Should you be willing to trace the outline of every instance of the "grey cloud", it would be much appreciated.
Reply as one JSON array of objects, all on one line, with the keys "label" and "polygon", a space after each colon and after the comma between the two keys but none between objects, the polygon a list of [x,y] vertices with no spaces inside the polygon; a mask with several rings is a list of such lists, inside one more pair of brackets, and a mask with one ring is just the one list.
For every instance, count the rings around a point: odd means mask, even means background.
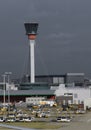
[{"label": "grey cloud", "polygon": [[65,40],[71,38],[75,36],[75,35],[68,33],[58,32],[60,33],[54,33],[49,36],[50,38],[55,39],[55,38],[59,39],[60,37],[60,39],[64,38]]},{"label": "grey cloud", "polygon": [[[35,50],[36,52],[39,48],[42,52],[41,56],[42,55],[46,62],[50,73],[64,73],[68,71],[68,72],[81,71],[88,73],[91,75],[90,71],[90,67],[91,61],[90,62],[91,48],[91,35],[90,37],[91,31],[91,1],[89,0],[35,0],[0,0],[0,73],[4,72],[5,70],[9,71],[7,70],[13,71],[17,76],[20,75],[24,60],[25,55],[28,55],[28,41],[27,36],[25,36],[24,22],[28,21],[30,22],[34,21],[39,22],[38,37],[37,35]],[[36,70],[38,74],[42,74],[43,70],[41,71],[42,64],[41,66],[38,59],[38,57],[36,54],[36,62],[37,70]],[[80,60],[83,64],[79,65]],[[90,64],[85,64],[88,63]],[[87,71],[86,69],[87,66]]]}]

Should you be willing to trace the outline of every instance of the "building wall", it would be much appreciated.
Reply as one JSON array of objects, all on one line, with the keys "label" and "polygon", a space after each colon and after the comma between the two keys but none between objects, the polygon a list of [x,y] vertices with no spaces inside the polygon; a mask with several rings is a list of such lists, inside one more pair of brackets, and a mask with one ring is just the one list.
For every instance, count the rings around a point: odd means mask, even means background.
[{"label": "building wall", "polygon": [[48,83],[52,84],[53,82],[53,78],[49,76],[38,76],[35,78],[36,82],[41,82]]},{"label": "building wall", "polygon": [[74,83],[76,87],[77,86],[79,86],[77,85],[82,86],[84,82],[84,73],[67,73],[66,76],[66,82],[67,84],[71,84]]},{"label": "building wall", "polygon": [[64,77],[53,77],[53,84],[63,84],[64,82]]},{"label": "building wall", "polygon": [[73,102],[73,96],[68,96],[62,95],[64,96],[60,96],[56,97],[56,100],[58,104],[63,105],[72,104]]},{"label": "building wall", "polygon": [[[39,76],[35,76],[35,80],[36,82],[40,82],[47,83],[52,85],[53,84],[58,84],[66,82],[65,81],[65,75],[37,75]],[[29,82],[28,77],[24,76],[22,80],[24,82],[28,82],[28,80]]]},{"label": "building wall", "polygon": [[87,109],[91,109],[91,98],[88,98],[84,100],[84,109],[86,110]]},{"label": "building wall", "polygon": [[[34,97],[32,98],[36,97],[36,95],[35,96],[27,95],[14,95],[16,96],[12,95],[14,96],[10,96],[10,102],[17,102],[21,101],[26,102],[26,98],[31,98]],[[39,97],[40,97],[51,100],[55,100],[55,96],[53,95],[44,95],[40,96],[42,95],[37,95]],[[0,96],[0,102],[3,102],[4,101],[4,97],[2,96]],[[8,102],[8,96],[4,96],[6,97],[5,100],[7,104]]]},{"label": "building wall", "polygon": [[58,87],[60,88],[55,91],[56,96],[61,96],[65,94],[66,93],[72,93],[73,95],[73,103],[77,103],[76,104],[84,102],[84,100],[91,97],[91,89],[90,88],[86,88],[74,87],[75,88],[71,87],[66,87],[64,86],[66,85],[62,84]]},{"label": "building wall", "polygon": [[15,84],[14,83],[10,83],[9,85],[9,83],[5,83],[5,84],[2,82],[0,82],[0,90],[3,90],[5,86],[5,90],[17,90],[19,88],[15,87]]}]

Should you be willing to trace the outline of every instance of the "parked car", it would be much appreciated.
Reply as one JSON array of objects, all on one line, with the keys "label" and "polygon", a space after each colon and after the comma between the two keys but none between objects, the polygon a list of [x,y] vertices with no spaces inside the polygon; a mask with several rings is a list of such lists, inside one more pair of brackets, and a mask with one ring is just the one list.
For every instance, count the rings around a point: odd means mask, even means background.
[{"label": "parked car", "polygon": [[27,122],[31,122],[32,120],[32,118],[30,117],[25,117],[24,116],[23,121]]},{"label": "parked car", "polygon": [[19,117],[21,118],[17,118],[16,121],[17,122],[30,122],[34,119],[31,117]]},{"label": "parked car", "polygon": [[78,110],[74,113],[77,114],[85,114],[87,112],[83,110]]},{"label": "parked car", "polygon": [[15,116],[15,114],[8,114],[7,116],[11,118],[14,118]]},{"label": "parked car", "polygon": [[70,122],[71,120],[72,119],[68,116],[59,116],[61,117],[57,117],[57,121],[60,122]]},{"label": "parked car", "polygon": [[47,118],[51,115],[50,114],[49,112],[37,112],[36,115],[36,117],[40,117],[41,118],[42,117]]},{"label": "parked car", "polygon": [[8,118],[7,117],[6,122],[15,122],[16,121],[15,118]]},{"label": "parked car", "polygon": [[5,118],[4,117],[0,117],[0,122],[5,122]]}]

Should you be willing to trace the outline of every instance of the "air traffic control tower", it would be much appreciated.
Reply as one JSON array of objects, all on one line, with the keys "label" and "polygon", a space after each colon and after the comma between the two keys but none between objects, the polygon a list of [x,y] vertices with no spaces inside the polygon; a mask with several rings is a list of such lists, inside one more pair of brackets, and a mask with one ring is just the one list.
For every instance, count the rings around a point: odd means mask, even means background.
[{"label": "air traffic control tower", "polygon": [[41,90],[47,90],[51,92],[50,87],[48,83],[43,83],[42,81],[40,82],[35,82],[35,58],[34,54],[36,54],[34,52],[35,42],[37,34],[38,27],[38,23],[24,23],[25,28],[26,32],[27,37],[28,35],[29,45],[29,51],[30,49],[29,53],[30,57],[29,55],[30,58],[29,59],[30,65],[29,70],[30,70],[29,74],[30,80],[29,78],[29,82],[24,82],[20,83],[20,85],[18,89],[21,90],[39,90],[41,94]]},{"label": "air traffic control tower", "polygon": [[25,28],[26,32],[26,34],[28,37],[29,41],[30,55],[30,83],[35,83],[35,62],[34,53],[35,55],[34,51],[35,41],[37,33],[38,25],[38,23],[24,23]]}]

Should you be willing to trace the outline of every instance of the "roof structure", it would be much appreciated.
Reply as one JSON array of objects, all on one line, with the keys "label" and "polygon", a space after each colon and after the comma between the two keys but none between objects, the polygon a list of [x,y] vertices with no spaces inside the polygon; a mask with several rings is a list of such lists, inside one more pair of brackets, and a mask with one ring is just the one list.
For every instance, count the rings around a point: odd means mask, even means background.
[{"label": "roof structure", "polygon": [[[55,90],[10,90],[9,94],[10,92],[10,96],[19,96],[28,95],[26,96],[30,95],[28,96],[39,95],[55,95]],[[4,94],[3,90],[0,90],[0,96],[3,96],[3,92]],[[6,97],[8,95],[8,91],[6,91],[5,93]]]}]

